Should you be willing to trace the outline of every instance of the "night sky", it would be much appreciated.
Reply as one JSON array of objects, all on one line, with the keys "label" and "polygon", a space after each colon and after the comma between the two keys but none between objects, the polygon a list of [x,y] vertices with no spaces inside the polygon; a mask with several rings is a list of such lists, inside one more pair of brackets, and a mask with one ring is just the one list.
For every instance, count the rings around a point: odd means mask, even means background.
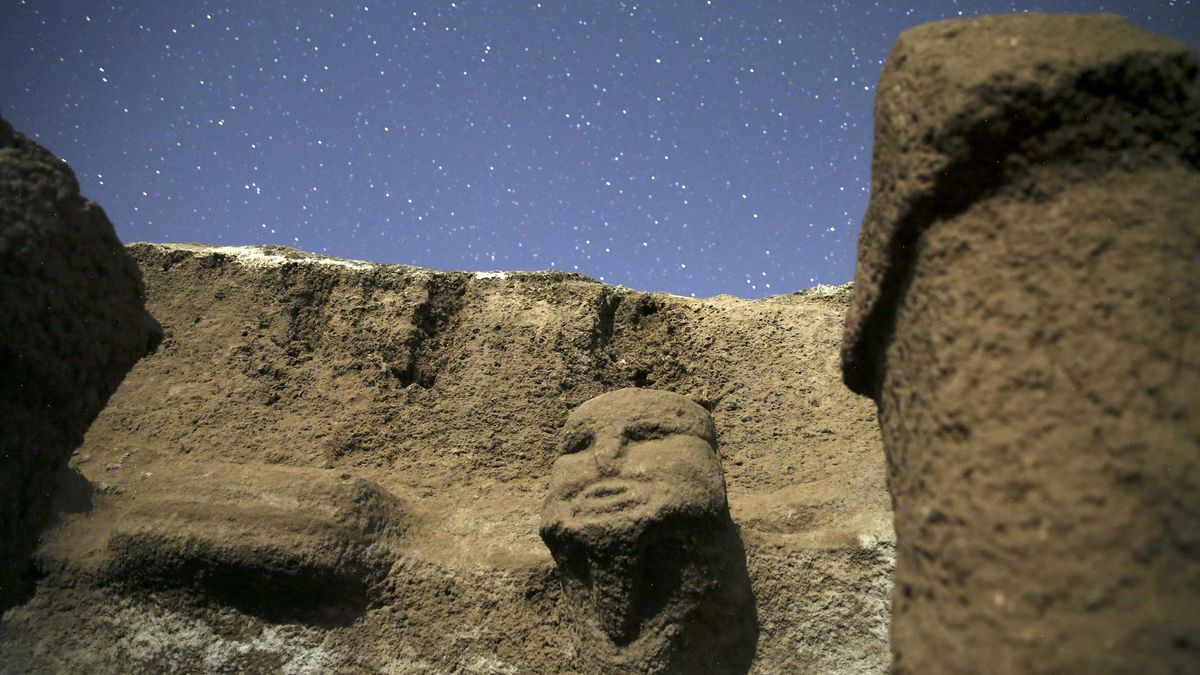
[{"label": "night sky", "polygon": [[621,2],[613,0],[349,1],[0,0],[0,115],[71,164],[86,195],[103,205],[123,241],[281,244],[342,257],[452,269],[563,269],[634,288],[705,296],[726,293],[752,298],[851,280],[858,227],[869,193],[874,86],[893,39],[907,27],[943,18],[1015,11],[1114,11],[1149,29],[1200,45],[1200,9],[1192,2],[832,2],[700,0]]}]

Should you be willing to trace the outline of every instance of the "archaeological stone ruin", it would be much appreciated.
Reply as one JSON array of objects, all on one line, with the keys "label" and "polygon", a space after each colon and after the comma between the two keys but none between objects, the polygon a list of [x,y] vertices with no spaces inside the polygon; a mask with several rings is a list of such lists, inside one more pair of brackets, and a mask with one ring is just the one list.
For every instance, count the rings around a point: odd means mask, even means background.
[{"label": "archaeological stone ruin", "polygon": [[1194,672],[1200,657],[1200,129],[1200,65],[1191,49],[1109,15],[1020,15],[944,21],[908,30],[895,44],[878,85],[871,201],[862,226],[854,283],[753,300],[640,292],[563,272],[455,272],[326,257],[278,246],[120,243],[99,206],[83,198],[67,164],[0,122],[0,673],[126,672],[643,673],[937,673]]},{"label": "archaeological stone ruin", "polygon": [[[6,612],[0,624],[0,672],[109,672],[195,668],[202,672],[602,672],[619,639],[636,648],[615,657],[646,673],[695,657],[695,627],[670,621],[713,612],[713,598],[731,603],[733,620],[718,635],[723,664],[756,672],[873,673],[887,668],[892,526],[873,404],[842,386],[837,352],[849,290],[831,286],[763,300],[695,299],[621,289],[565,273],[473,274],[333,259],[281,248],[134,243],[126,248],[145,276],[147,309],[163,324],[163,342],[133,368],[96,419],[68,464],[92,486],[88,505],[56,514],[33,556],[40,575],[30,597]],[[703,458],[723,473],[727,520],[711,512],[719,537],[662,527],[641,540],[704,554],[677,567],[639,567],[637,541],[616,537],[594,569],[618,583],[592,607],[576,602],[539,530],[570,417],[599,396],[631,387],[674,392],[713,419],[702,435]],[[614,574],[622,568],[650,579],[680,571],[679,592],[655,596]],[[616,638],[586,634],[588,617],[600,618]]]},{"label": "archaeological stone ruin", "polygon": [[892,604],[893,673],[1193,672],[1200,661],[1200,393],[1200,70],[1194,51],[1111,16],[1016,15],[930,24],[904,33],[891,52],[878,88],[873,190],[860,241],[854,300],[847,317],[843,360],[846,385],[877,402],[894,511],[898,550]]},{"label": "archaeological stone ruin", "polygon": [[569,415],[562,433],[561,456],[555,461],[542,514],[541,535],[554,557],[582,651],[597,672],[745,672],[753,658],[757,625],[743,546],[730,515],[712,418],[703,407],[677,394],[651,389],[627,388],[601,395],[582,404]]}]

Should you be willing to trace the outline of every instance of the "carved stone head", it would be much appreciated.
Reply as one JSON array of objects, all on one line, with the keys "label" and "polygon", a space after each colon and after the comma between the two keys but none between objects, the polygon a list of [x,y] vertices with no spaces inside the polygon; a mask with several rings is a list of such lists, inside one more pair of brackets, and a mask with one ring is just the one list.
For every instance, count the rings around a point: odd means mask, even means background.
[{"label": "carved stone head", "polygon": [[[554,557],[585,656],[597,669],[648,672],[685,668],[690,671],[730,670],[733,660],[742,659],[748,620],[753,624],[753,600],[745,573],[744,552],[729,515],[724,479],[717,452],[713,420],[705,409],[677,393],[646,389],[623,389],[591,399],[575,410],[565,423],[542,514],[541,535]],[[723,633],[739,636],[734,646]]]}]

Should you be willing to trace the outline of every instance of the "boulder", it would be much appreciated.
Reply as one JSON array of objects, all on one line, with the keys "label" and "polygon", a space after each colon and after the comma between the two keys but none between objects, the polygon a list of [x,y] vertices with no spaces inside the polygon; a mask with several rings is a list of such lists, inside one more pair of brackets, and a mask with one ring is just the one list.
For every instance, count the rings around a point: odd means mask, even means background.
[{"label": "boulder", "polygon": [[56,480],[86,492],[81,480],[64,474],[67,456],[82,442],[84,433],[133,364],[153,348],[162,331],[144,308],[144,290],[138,266],[117,239],[112,225],[98,205],[82,197],[74,174],[65,163],[0,119],[0,374],[0,514],[0,612],[28,595],[35,572],[28,564],[40,530],[49,515]]},{"label": "boulder", "polygon": [[895,517],[897,552],[892,624],[893,670],[902,673],[1186,672],[1200,662],[1200,465],[1200,120],[1200,83],[1196,55],[1183,44],[1141,30],[1113,15],[1020,15],[938,22],[904,32],[888,57],[878,88],[872,194],[861,232],[854,299],[847,317],[842,354],[845,383],[877,401]]}]

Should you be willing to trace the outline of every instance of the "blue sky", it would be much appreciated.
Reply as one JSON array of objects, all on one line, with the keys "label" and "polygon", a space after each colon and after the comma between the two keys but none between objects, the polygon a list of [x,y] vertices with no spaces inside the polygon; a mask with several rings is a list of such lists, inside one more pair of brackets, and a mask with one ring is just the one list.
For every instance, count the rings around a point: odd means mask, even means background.
[{"label": "blue sky", "polygon": [[751,298],[851,280],[859,222],[869,196],[873,90],[888,49],[904,28],[942,18],[1014,11],[1116,11],[1142,26],[1197,45],[1200,13],[1192,2],[895,2],[661,1],[347,2],[7,0],[0,5],[0,114],[70,163],[87,195],[104,206],[123,240],[287,245],[337,256],[454,269],[563,269],[635,288],[707,296],[726,292]]}]

